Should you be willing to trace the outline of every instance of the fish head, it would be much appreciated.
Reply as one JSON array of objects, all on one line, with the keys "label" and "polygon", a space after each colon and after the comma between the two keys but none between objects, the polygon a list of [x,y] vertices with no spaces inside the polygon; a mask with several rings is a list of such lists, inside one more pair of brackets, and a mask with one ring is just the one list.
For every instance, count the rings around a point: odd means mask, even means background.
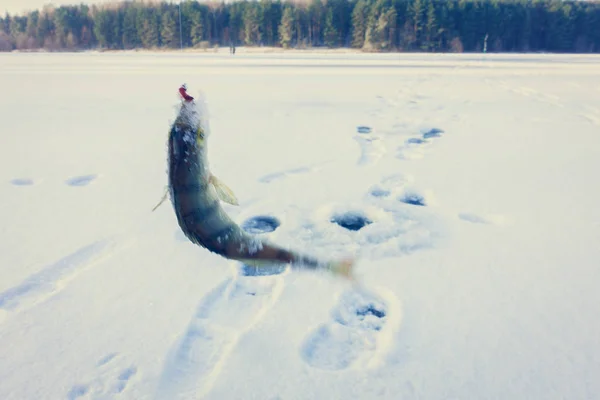
[{"label": "fish head", "polygon": [[[174,143],[180,141],[176,147],[180,147],[188,154],[195,154],[206,151],[206,141],[209,135],[208,110],[204,94],[201,93],[190,101],[183,100],[180,104],[178,114],[171,134],[179,132],[178,138],[173,138]],[[187,90],[185,83],[181,88]]]},{"label": "fish head", "polygon": [[190,132],[194,140],[198,142],[199,145],[203,145],[204,141],[207,139],[209,130],[207,122],[198,106],[192,102],[183,102],[180,111],[175,122],[175,124],[188,133],[186,139],[187,140],[191,139]]}]

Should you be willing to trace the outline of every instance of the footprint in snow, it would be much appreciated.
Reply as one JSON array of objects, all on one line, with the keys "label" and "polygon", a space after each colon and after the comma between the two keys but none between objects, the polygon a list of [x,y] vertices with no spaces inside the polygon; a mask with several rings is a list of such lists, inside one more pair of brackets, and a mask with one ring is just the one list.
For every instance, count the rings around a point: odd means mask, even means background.
[{"label": "footprint in snow", "polygon": [[77,187],[87,186],[88,185],[99,177],[98,176],[97,174],[91,174],[89,175],[84,175],[72,177],[66,180],[65,183],[70,186]]},{"label": "footprint in snow", "polygon": [[105,356],[98,361],[97,366],[101,366],[107,364],[115,358],[118,354],[116,353],[111,353],[106,356]]},{"label": "footprint in snow", "polygon": [[399,174],[393,174],[384,177],[380,182],[372,186],[369,191],[369,196],[376,199],[382,199],[387,198],[393,195],[401,192],[406,186],[414,181],[413,177],[409,175]]},{"label": "footprint in snow", "polygon": [[0,311],[5,310],[4,314],[18,312],[31,307],[45,300],[63,288],[67,282],[83,269],[111,254],[108,250],[115,246],[111,241],[105,240],[100,240],[83,247],[51,264],[45,266],[38,272],[31,275],[19,284],[0,293]]},{"label": "footprint in snow", "polygon": [[225,281],[210,292],[202,299],[186,330],[181,335],[174,345],[163,368],[156,395],[160,399],[179,399],[198,398],[209,392],[223,370],[227,360],[242,335],[258,323],[278,300],[283,289],[283,276],[248,276],[240,275]]},{"label": "footprint in snow", "polygon": [[592,124],[596,125],[600,125],[600,111],[587,107],[588,111],[578,113],[579,116],[587,121]]},{"label": "footprint in snow", "polygon": [[125,393],[132,379],[136,376],[138,370],[135,365],[127,365],[124,360],[119,357],[117,353],[113,353],[104,357],[96,363],[96,367],[92,373],[92,377],[84,383],[79,383],[72,386],[67,394],[67,399],[72,400],[83,398],[111,398],[115,395]]},{"label": "footprint in snow", "polygon": [[399,174],[393,174],[384,177],[368,189],[365,200],[382,210],[375,223],[364,229],[363,235],[357,238],[363,250],[370,257],[395,257],[413,253],[417,251],[432,248],[439,237],[440,232],[437,228],[439,225],[431,216],[417,209],[426,206],[433,202],[431,193],[426,192],[426,194],[412,187],[414,179],[411,175]]},{"label": "footprint in snow", "polygon": [[313,331],[305,340],[300,350],[302,357],[307,364],[315,368],[325,370],[342,370],[350,368],[358,369],[376,367],[380,364],[391,349],[393,342],[393,336],[400,326],[401,318],[400,302],[394,294],[385,288],[378,288],[373,292],[360,289],[353,289],[343,292],[331,313],[331,318]]},{"label": "footprint in snow", "polygon": [[11,184],[15,186],[31,186],[35,184],[35,182],[33,179],[27,178],[15,178],[10,181]]},{"label": "footprint in snow", "polygon": [[294,168],[265,175],[258,179],[261,183],[270,183],[274,181],[284,179],[292,176],[299,175],[316,172],[322,168],[319,164],[314,166],[310,166]]},{"label": "footprint in snow", "polygon": [[400,159],[415,159],[422,158],[425,154],[427,146],[428,148],[432,143],[432,139],[440,137],[445,132],[441,129],[435,128],[422,129],[420,137],[412,137],[406,140],[404,144],[398,148],[396,157]]},{"label": "footprint in snow", "polygon": [[[99,177],[97,174],[86,175],[76,176],[66,179],[65,183],[70,186],[77,187],[87,186],[88,185]],[[15,178],[10,181],[10,183],[15,186],[33,186],[38,182],[33,179],[29,178]]]},{"label": "footprint in snow", "polygon": [[358,143],[360,147],[361,153],[360,157],[357,163],[359,165],[368,165],[373,164],[380,160],[386,152],[386,148],[380,136],[372,134],[372,128],[367,126],[359,126],[357,129],[357,135],[355,135],[355,139]]},{"label": "footprint in snow", "polygon": [[132,366],[122,370],[118,375],[116,381],[113,385],[112,391],[115,393],[120,393],[124,392],[128,384],[132,377],[137,373],[137,368],[134,366]]},{"label": "footprint in snow", "polygon": [[458,216],[461,220],[472,223],[479,224],[501,225],[505,225],[508,221],[506,217],[502,215],[492,214],[487,214],[465,213],[458,213]]},{"label": "footprint in snow", "polygon": [[434,247],[441,234],[440,226],[430,213],[424,212],[420,209],[428,203],[428,198],[415,191],[409,191],[403,186],[412,179],[406,176],[398,174],[387,177],[368,191],[365,199],[368,204],[360,204],[352,206],[345,204],[328,204],[317,208],[310,219],[303,223],[295,234],[296,238],[325,253],[336,254],[343,252],[354,252],[357,257],[373,259],[404,256]]},{"label": "footprint in snow", "polygon": [[77,384],[79,385],[74,385],[69,391],[67,394],[67,399],[70,400],[75,400],[80,398],[88,394],[89,388],[89,386],[85,385]]}]

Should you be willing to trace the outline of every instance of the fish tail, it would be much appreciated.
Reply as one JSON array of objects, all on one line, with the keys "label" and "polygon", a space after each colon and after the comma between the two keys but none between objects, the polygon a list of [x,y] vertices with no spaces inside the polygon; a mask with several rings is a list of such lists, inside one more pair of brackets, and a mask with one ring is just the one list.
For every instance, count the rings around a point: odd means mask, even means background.
[{"label": "fish tail", "polygon": [[343,277],[348,279],[352,279],[352,272],[354,264],[354,259],[346,259],[328,262],[324,262],[313,257],[277,247],[269,244],[263,244],[261,248],[250,257],[241,259],[244,263],[258,268],[271,266],[279,264],[289,264],[293,269],[320,270],[328,271],[337,276]]},{"label": "fish tail", "polygon": [[335,275],[347,279],[354,281],[355,279],[353,274],[353,270],[355,262],[354,259],[349,258],[345,259],[328,263],[328,269]]}]

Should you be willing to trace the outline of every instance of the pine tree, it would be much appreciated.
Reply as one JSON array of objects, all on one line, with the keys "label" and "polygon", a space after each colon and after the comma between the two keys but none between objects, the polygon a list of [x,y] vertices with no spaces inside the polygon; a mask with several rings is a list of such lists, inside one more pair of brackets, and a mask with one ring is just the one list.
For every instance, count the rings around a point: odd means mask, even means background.
[{"label": "pine tree", "polygon": [[271,0],[260,0],[260,10],[262,25],[263,39],[267,45],[275,45],[278,41],[279,25],[282,19],[282,16],[279,3],[275,3]]},{"label": "pine tree", "polygon": [[138,14],[138,7],[134,5],[127,5],[123,17],[123,28],[122,37],[123,47],[126,49],[130,49],[140,47],[142,43],[138,34],[137,24]]},{"label": "pine tree", "polygon": [[423,43],[421,45],[422,50],[433,50],[435,47],[435,43],[437,40],[437,23],[435,15],[435,9],[432,1],[430,1],[427,8],[426,20],[425,29],[425,38]]},{"label": "pine tree", "polygon": [[153,48],[158,47],[160,42],[159,31],[159,20],[156,15],[154,10],[149,8],[138,14],[138,20],[137,24],[138,28],[138,34],[144,48]]},{"label": "pine tree", "polygon": [[331,48],[338,46],[339,42],[339,34],[333,22],[333,13],[332,9],[328,9],[325,20],[324,41],[325,45]]},{"label": "pine tree", "polygon": [[296,47],[306,47],[308,38],[308,28],[310,19],[308,15],[306,7],[302,4],[295,8],[295,20],[296,26],[295,30],[296,40]]},{"label": "pine tree", "polygon": [[10,32],[10,23],[11,17],[6,11],[5,16],[3,19],[0,19],[0,30],[5,32],[8,35]]},{"label": "pine tree", "polygon": [[260,16],[257,5],[253,4],[247,4],[243,17],[244,29],[244,42],[248,45],[257,45],[261,44],[262,38],[260,32]]},{"label": "pine tree", "polygon": [[34,48],[38,48],[44,43],[39,40],[38,29],[38,24],[40,13],[36,10],[29,14],[28,16],[26,30],[26,34],[32,41],[34,45]]},{"label": "pine tree", "polygon": [[113,26],[111,13],[107,10],[100,10],[95,14],[94,34],[98,41],[99,46],[102,48],[112,48],[114,41],[112,35],[113,32],[112,27]]},{"label": "pine tree", "polygon": [[204,30],[203,17],[200,11],[194,11],[190,17],[191,31],[190,33],[192,45],[195,47],[199,45],[203,41],[204,37]]},{"label": "pine tree", "polygon": [[398,17],[396,9],[392,6],[386,11],[385,16],[386,23],[387,29],[386,41],[383,47],[388,50],[392,50],[396,47],[396,43],[395,39],[397,34],[397,21]]},{"label": "pine tree", "polygon": [[368,8],[367,4],[365,0],[358,0],[354,8],[352,15],[352,24],[353,28],[352,35],[352,47],[358,48],[362,48],[364,46],[367,29],[368,21]]},{"label": "pine tree", "polygon": [[244,11],[243,7],[243,3],[239,2],[231,4],[230,11],[229,23],[230,31],[230,38],[231,44],[236,44],[243,40],[242,33],[243,35],[243,15]]},{"label": "pine tree", "polygon": [[44,47],[50,50],[101,47],[110,49],[166,46],[178,48],[180,28],[184,45],[197,45],[203,42],[219,44],[243,41],[248,45],[312,46],[325,44],[330,47],[346,46],[382,51],[399,47],[406,50],[441,51],[481,51],[485,42],[490,51],[525,51],[600,52],[600,4],[596,2],[577,2],[557,0],[452,0],[445,2],[430,0],[311,0],[300,2],[274,0],[218,2],[201,3],[196,0],[181,3],[181,28],[177,6],[166,2],[128,2],[107,6],[73,6],[49,7],[20,16],[3,15],[0,21],[1,49]]},{"label": "pine tree", "polygon": [[13,50],[13,43],[9,33],[10,33],[10,23],[11,17],[7,12],[4,18],[0,18],[0,52],[8,52]]},{"label": "pine tree", "polygon": [[285,48],[289,48],[293,40],[295,23],[295,18],[294,11],[292,7],[289,6],[284,9],[279,30],[280,44]]},{"label": "pine tree", "polygon": [[411,11],[412,13],[412,19],[411,23],[413,28],[414,42],[415,45],[421,47],[423,39],[422,35],[423,27],[424,6],[421,0],[414,0]]},{"label": "pine tree", "polygon": [[166,47],[173,48],[177,48],[179,45],[179,35],[178,24],[175,18],[174,12],[171,10],[167,10],[162,14],[161,19],[161,28],[160,32],[161,40],[161,44]]},{"label": "pine tree", "polygon": [[324,42],[324,29],[326,13],[325,6],[321,0],[311,0],[308,8],[309,18],[309,41],[312,46],[321,46]]}]

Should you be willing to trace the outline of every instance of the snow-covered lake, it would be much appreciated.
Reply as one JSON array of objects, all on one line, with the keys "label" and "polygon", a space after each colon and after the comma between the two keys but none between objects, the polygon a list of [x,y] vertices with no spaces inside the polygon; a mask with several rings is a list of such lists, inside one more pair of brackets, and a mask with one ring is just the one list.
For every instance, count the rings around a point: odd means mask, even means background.
[{"label": "snow-covered lake", "polygon": [[[327,54],[292,53],[250,54],[241,50],[234,56],[224,53],[144,53],[0,54],[0,398],[4,400],[43,399],[511,399],[600,399],[600,181],[600,57],[567,55]],[[190,243],[179,230],[170,202],[152,212],[166,185],[166,138],[178,106],[177,87],[186,82],[192,95],[203,91],[210,110],[209,160],[212,172],[236,192],[240,206],[223,206],[240,225],[253,222],[272,242],[322,258],[355,257],[360,288],[326,274],[285,270],[261,276]]]}]

